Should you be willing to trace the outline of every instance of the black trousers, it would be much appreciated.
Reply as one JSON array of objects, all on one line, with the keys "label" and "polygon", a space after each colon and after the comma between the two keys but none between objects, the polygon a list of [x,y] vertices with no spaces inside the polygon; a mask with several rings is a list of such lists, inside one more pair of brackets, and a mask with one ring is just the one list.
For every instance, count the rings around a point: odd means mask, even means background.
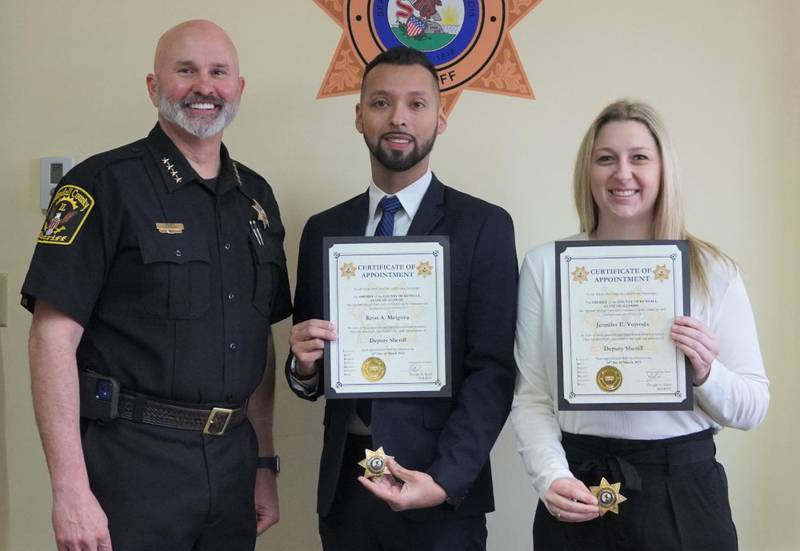
[{"label": "black trousers", "polygon": [[254,500],[256,437],[248,421],[216,437],[203,435],[195,432],[144,425],[123,420],[116,420],[106,424],[88,423],[83,438],[83,447],[92,490],[108,517],[113,551],[252,551],[255,545],[256,527]]},{"label": "black trousers", "polygon": [[393,512],[388,505],[374,496],[358,482],[357,477],[365,471],[356,463],[364,458],[364,448],[373,449],[370,437],[350,435],[347,442],[344,461],[333,506],[329,515],[319,518],[319,529],[324,551],[485,551],[487,535],[485,515],[460,517],[453,514],[434,515],[435,520],[412,520],[400,513]]},{"label": "black trousers", "polygon": [[736,530],[732,520],[728,497],[727,479],[722,465],[716,462],[712,434],[710,430],[680,437],[653,441],[612,439],[563,433],[563,443],[571,471],[588,486],[597,486],[603,476],[611,483],[622,482],[621,492],[628,500],[619,504],[619,515],[609,512],[597,519],[582,523],[562,522],[551,516],[541,500],[537,508],[533,529],[534,551],[564,550],[697,551],[735,551],[738,547]]}]

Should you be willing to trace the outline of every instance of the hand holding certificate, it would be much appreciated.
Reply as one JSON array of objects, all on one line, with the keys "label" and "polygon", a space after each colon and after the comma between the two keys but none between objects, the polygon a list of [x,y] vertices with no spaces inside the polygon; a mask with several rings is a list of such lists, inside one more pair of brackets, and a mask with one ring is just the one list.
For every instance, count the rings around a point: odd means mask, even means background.
[{"label": "hand holding certificate", "polygon": [[688,245],[682,241],[565,241],[556,243],[556,256],[559,392],[559,409],[692,409],[692,389],[687,362],[670,337],[670,330],[676,317],[689,313]]},{"label": "hand holding certificate", "polygon": [[447,328],[448,306],[448,242],[446,237],[414,237],[353,238],[326,238],[324,264],[326,271],[325,314],[337,327],[337,340],[326,345],[325,364],[325,395],[329,398],[450,395]]}]

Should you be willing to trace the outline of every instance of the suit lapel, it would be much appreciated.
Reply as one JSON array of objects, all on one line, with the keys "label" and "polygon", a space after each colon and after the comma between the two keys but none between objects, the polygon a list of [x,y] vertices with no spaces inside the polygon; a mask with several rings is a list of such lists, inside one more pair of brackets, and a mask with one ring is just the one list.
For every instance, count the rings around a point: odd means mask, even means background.
[{"label": "suit lapel", "polygon": [[341,236],[363,236],[365,231],[369,214],[369,198],[368,191],[354,198],[350,207],[350,212],[346,219],[342,221],[341,232]]},{"label": "suit lapel", "polygon": [[444,186],[433,174],[431,182],[420,204],[420,206],[408,230],[407,235],[429,235],[438,223],[444,216]]}]

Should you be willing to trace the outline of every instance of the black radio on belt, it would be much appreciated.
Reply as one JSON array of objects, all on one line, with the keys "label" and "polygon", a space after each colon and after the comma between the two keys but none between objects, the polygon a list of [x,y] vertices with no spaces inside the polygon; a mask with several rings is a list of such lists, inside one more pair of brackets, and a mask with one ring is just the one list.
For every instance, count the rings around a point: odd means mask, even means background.
[{"label": "black radio on belt", "polygon": [[100,374],[90,370],[79,370],[80,392],[80,416],[87,419],[105,421],[115,419],[118,415],[118,406],[120,386],[117,380],[109,376]]}]

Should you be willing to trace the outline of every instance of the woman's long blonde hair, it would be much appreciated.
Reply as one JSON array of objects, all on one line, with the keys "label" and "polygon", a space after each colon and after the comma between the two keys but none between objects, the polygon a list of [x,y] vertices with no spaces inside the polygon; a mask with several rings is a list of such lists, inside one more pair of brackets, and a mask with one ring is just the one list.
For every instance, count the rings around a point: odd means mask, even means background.
[{"label": "woman's long blonde hair", "polygon": [[598,228],[598,208],[591,191],[591,176],[592,156],[597,135],[605,124],[614,121],[635,121],[644,125],[656,141],[661,158],[661,184],[654,208],[655,212],[652,233],[653,239],[687,240],[689,244],[692,287],[706,296],[709,290],[705,256],[714,258],[734,267],[733,261],[713,245],[690,234],[685,227],[684,214],[678,184],[676,159],[670,138],[662,119],[651,106],[643,102],[622,99],[605,107],[591,124],[582,141],[576,158],[574,176],[574,189],[576,208],[579,216],[581,232],[592,233]]}]

